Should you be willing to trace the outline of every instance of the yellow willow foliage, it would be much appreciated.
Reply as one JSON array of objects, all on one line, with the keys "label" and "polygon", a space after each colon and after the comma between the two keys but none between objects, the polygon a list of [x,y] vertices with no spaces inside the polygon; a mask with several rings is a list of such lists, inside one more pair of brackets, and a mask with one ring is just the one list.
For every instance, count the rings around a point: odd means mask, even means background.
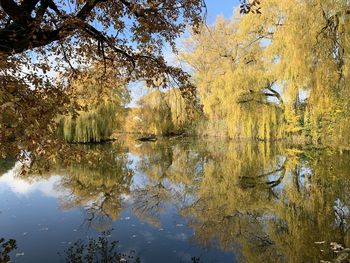
[{"label": "yellow willow foliage", "polygon": [[95,65],[94,67],[81,73],[69,86],[69,91],[73,99],[80,109],[77,113],[70,116],[63,116],[60,120],[60,128],[59,135],[69,142],[98,142],[109,139],[115,129],[119,128],[124,118],[124,105],[129,101],[129,95],[123,81],[116,79],[111,71],[106,71],[99,65]]},{"label": "yellow willow foliage", "polygon": [[121,111],[120,107],[111,102],[105,102],[96,108],[88,111],[80,111],[78,117],[66,116],[62,118],[60,122],[62,127],[62,135],[65,140],[69,142],[80,142],[84,143],[91,142],[99,142],[110,138],[114,130],[118,127],[117,118],[118,111]]},{"label": "yellow willow foliage", "polygon": [[349,70],[350,32],[350,2],[345,0],[314,0],[308,1],[286,0],[261,0],[261,14],[234,15],[228,22],[219,17],[213,26],[203,29],[200,35],[194,35],[186,42],[187,48],[181,56],[193,67],[199,95],[207,120],[202,129],[211,135],[245,138],[274,139],[295,134],[302,135],[312,143],[345,148],[350,145],[349,122],[350,113],[349,109],[350,93],[348,84],[350,76]]},{"label": "yellow willow foliage", "polygon": [[273,102],[268,100],[268,95],[263,94],[265,87],[272,88],[272,79],[263,59],[263,48],[258,41],[254,41],[254,38],[240,39],[239,30],[235,18],[228,22],[219,17],[215,25],[188,40],[189,51],[182,54],[184,59],[195,69],[195,80],[197,84],[200,100],[203,105],[203,109],[208,121],[198,132],[206,134],[204,135],[225,136],[232,138],[254,138],[264,140],[277,139],[283,136],[280,129],[283,125],[283,101]]},{"label": "yellow willow foliage", "polygon": [[181,94],[181,90],[174,88],[172,88],[165,92],[165,97],[166,101],[169,106],[171,113],[171,119],[175,129],[175,131],[180,131],[186,127],[189,123],[190,120],[190,116],[188,114],[188,110],[186,106],[188,107],[187,103]]},{"label": "yellow willow foliage", "polygon": [[179,89],[173,88],[166,91],[155,90],[145,95],[139,102],[139,106],[130,110],[126,122],[125,129],[130,132],[159,135],[167,135],[173,133],[182,133],[189,124],[190,120],[185,99],[182,97]]},{"label": "yellow willow foliage", "polygon": [[[308,136],[314,144],[324,144],[329,146],[342,148],[350,143],[348,130],[349,112],[342,110],[348,108],[349,96],[349,89],[346,83],[349,78],[348,66],[349,60],[349,35],[349,14],[348,16],[349,5],[347,1],[318,1],[301,2],[295,1],[265,1],[264,6],[275,6],[270,13],[265,13],[265,31],[274,33],[271,44],[267,46],[266,55],[271,60],[278,57],[278,63],[273,63],[275,79],[279,79],[284,82],[284,92],[289,103],[293,103],[293,94],[306,90],[310,94],[307,103],[307,113],[301,117],[309,126],[305,127],[308,131]],[[275,19],[271,21],[271,13],[276,11]]]}]

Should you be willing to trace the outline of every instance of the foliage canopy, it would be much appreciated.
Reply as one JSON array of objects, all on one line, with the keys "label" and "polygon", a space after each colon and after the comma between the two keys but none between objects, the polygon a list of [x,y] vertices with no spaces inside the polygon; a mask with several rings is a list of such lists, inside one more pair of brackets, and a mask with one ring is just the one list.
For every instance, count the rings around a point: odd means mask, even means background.
[{"label": "foliage canopy", "polygon": [[348,84],[350,76],[349,66],[350,58],[349,2],[344,0],[334,1],[325,1],[315,0],[311,1],[266,0],[259,2],[260,14],[249,12],[245,15],[237,14],[227,21],[219,17],[214,25],[203,29],[199,35],[195,34],[186,42],[187,49],[182,56],[193,68],[199,96],[208,121],[204,129],[208,133],[236,138],[278,139],[293,136],[301,136],[313,144],[347,148],[350,144],[348,123],[350,118],[349,105],[350,97]]},{"label": "foliage canopy", "polygon": [[[110,1],[100,0],[86,1],[24,0],[20,2],[12,0],[1,0],[0,19],[0,105],[1,109],[0,124],[1,131],[0,138],[2,154],[20,156],[24,149],[33,155],[52,157],[58,153],[64,154],[67,149],[54,136],[57,127],[56,116],[72,114],[72,100],[69,82],[78,75],[80,71],[95,64],[102,64],[124,83],[142,79],[148,86],[157,86],[177,85],[188,100],[193,100],[194,88],[190,82],[189,75],[180,69],[166,64],[162,50],[164,46],[170,45],[175,52],[175,41],[184,31],[187,25],[198,31],[203,19],[204,2],[200,0],[183,1],[179,0],[172,1],[166,0]],[[56,80],[59,75],[59,84]]]}]

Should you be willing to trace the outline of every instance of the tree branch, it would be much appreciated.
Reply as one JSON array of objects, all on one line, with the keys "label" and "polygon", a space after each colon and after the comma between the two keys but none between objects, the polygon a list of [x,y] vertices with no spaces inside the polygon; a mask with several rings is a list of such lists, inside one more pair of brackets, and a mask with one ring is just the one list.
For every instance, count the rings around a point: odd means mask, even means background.
[{"label": "tree branch", "polygon": [[4,11],[9,15],[12,20],[22,25],[26,26],[32,20],[21,7],[22,6],[18,6],[13,0],[0,0],[0,4]]},{"label": "tree branch", "polygon": [[91,12],[96,5],[100,2],[106,1],[104,0],[87,0],[87,2],[85,4],[77,14],[76,17],[80,19],[85,20],[87,17]]},{"label": "tree branch", "polygon": [[111,49],[116,52],[125,56],[132,64],[134,70],[136,67],[135,59],[134,55],[130,54],[124,50],[121,49],[115,46],[112,39],[110,39],[101,32],[96,29],[96,28],[92,26],[87,23],[85,23],[84,26],[84,31],[97,40],[107,44]]}]

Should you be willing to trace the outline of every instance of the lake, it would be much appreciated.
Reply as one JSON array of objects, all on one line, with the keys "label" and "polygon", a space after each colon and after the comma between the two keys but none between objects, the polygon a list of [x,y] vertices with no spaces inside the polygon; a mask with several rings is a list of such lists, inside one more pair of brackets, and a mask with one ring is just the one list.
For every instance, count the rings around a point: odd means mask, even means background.
[{"label": "lake", "polygon": [[332,241],[346,246],[350,245],[349,225],[350,213],[350,154],[321,150],[305,150],[280,143],[241,143],[217,140],[202,140],[190,138],[176,139],[163,139],[156,142],[138,142],[132,139],[90,146],[83,145],[84,151],[96,153],[99,161],[94,163],[83,163],[73,162],[68,166],[57,166],[42,174],[21,176],[16,173],[21,164],[10,161],[1,161],[0,166],[0,237],[7,248],[1,250],[0,259],[8,257],[14,263],[63,262],[145,262],[149,263],[194,262],[314,262],[333,259],[337,255],[328,248]]}]

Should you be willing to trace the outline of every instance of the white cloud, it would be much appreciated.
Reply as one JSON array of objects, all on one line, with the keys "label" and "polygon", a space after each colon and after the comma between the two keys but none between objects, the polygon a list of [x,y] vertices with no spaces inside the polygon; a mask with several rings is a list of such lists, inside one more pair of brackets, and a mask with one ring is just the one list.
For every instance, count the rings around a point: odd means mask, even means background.
[{"label": "white cloud", "polygon": [[23,196],[28,197],[31,193],[39,192],[43,194],[48,197],[54,197],[56,198],[62,196],[64,193],[55,187],[58,183],[62,177],[55,175],[51,176],[47,179],[41,179],[37,181],[31,181],[27,179],[21,178],[18,174],[21,164],[18,162],[13,168],[4,174],[0,178],[0,189],[4,187],[19,196]]}]

